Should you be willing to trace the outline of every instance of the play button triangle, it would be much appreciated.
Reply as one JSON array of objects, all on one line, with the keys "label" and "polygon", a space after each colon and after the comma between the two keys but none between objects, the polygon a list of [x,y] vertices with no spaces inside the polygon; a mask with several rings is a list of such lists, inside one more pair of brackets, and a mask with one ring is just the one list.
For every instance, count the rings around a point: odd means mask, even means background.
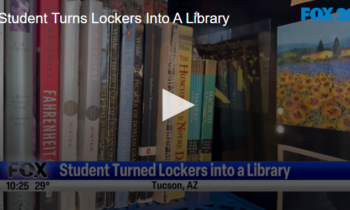
[{"label": "play button triangle", "polygon": [[164,121],[188,109],[194,106],[194,104],[187,101],[163,89],[162,90],[162,115],[162,121]]}]

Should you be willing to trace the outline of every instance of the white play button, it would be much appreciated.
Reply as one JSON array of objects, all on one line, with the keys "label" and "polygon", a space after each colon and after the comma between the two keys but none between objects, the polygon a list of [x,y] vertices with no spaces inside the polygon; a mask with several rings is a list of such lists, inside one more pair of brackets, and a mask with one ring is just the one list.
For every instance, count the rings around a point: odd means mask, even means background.
[{"label": "white play button", "polygon": [[162,121],[164,121],[188,109],[194,106],[194,104],[187,101],[163,89],[162,92],[162,117]]}]

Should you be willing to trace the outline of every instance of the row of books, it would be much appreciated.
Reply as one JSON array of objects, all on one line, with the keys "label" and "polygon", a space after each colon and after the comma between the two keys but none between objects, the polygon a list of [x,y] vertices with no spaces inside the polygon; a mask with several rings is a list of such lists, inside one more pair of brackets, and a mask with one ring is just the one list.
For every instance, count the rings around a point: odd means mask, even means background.
[{"label": "row of books", "polygon": [[[0,102],[1,114],[6,113],[0,119],[0,160],[13,161],[39,160],[44,161],[188,161],[211,160],[211,147],[215,83],[216,77],[216,61],[210,60],[192,59],[192,44],[193,28],[175,24],[90,24],[93,13],[97,18],[101,15],[112,15],[119,12],[122,7],[122,13],[144,12],[145,7],[132,1],[58,1],[12,0],[8,2],[0,1],[1,9],[7,13],[13,13],[18,9],[29,14],[39,14],[59,12],[63,15],[87,15],[88,24],[55,24],[50,16],[47,24],[9,24],[1,25],[1,58],[5,58],[5,65],[1,59],[0,84]],[[117,208],[124,207],[137,202],[142,203],[154,201],[161,203],[184,197],[184,192],[56,192],[34,193],[12,192],[6,194],[6,209],[0,199],[0,208],[11,210],[24,209],[40,209],[83,210],[92,210],[113,207]],[[193,103],[194,107],[162,122],[162,88]]]}]

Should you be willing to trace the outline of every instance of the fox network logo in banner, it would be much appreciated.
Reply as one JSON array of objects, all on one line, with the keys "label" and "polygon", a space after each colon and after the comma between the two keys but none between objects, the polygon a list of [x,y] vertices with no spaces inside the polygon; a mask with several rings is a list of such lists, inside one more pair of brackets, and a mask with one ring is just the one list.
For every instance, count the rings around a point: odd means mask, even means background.
[{"label": "fox network logo in banner", "polygon": [[[308,18],[311,18],[312,20],[319,21],[346,21],[350,20],[350,9],[339,8],[335,10],[333,7],[327,8],[326,7],[318,8],[302,7],[301,10],[301,20],[304,21]],[[331,14],[337,14],[336,16],[338,17],[333,17],[335,16]]]}]

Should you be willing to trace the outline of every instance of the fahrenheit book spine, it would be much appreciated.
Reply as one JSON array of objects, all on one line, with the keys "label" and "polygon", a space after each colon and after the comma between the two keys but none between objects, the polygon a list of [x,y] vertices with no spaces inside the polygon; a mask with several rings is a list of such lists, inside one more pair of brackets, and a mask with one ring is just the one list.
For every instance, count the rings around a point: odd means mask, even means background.
[{"label": "fahrenheit book spine", "polygon": [[[33,161],[33,61],[34,57],[33,54],[33,36],[34,24],[6,24],[5,27],[6,38],[5,49],[6,58],[5,63],[6,84],[5,105],[5,141],[6,161]],[[33,210],[34,206],[34,200],[33,193],[23,192],[13,192],[7,193],[6,200],[6,210],[16,210],[20,209]],[[30,0],[27,5],[17,1],[7,1],[5,12],[12,15],[18,15],[13,13],[15,8],[19,9],[21,5],[21,11],[28,15],[33,15],[34,1]]]},{"label": "fahrenheit book spine", "polygon": [[212,149],[212,140],[213,128],[214,110],[215,90],[216,72],[217,62],[214,60],[205,60],[205,71],[203,80],[204,84],[203,93],[203,107],[202,118],[201,129],[200,154],[200,161],[211,161]]},{"label": "fahrenheit book spine", "polygon": [[[59,143],[59,118],[58,106],[59,104],[59,24],[54,22],[54,17],[51,13],[59,12],[59,0],[53,0],[49,1],[39,0],[38,5],[40,15],[48,14],[47,20],[47,24],[40,24],[39,31],[38,30],[40,51],[39,58],[39,75],[40,80],[39,95],[39,137],[38,156],[40,161],[59,161],[59,153],[58,149]],[[51,209],[53,210],[58,209],[58,192],[42,192],[38,194],[39,201],[37,204],[39,210]]]},{"label": "fahrenheit book spine", "polygon": [[[4,134],[4,84],[4,24],[0,24],[0,161],[4,161],[4,138],[3,140]],[[0,210],[4,210],[4,196],[3,192],[0,191]],[[0,0],[0,12],[5,12],[4,4],[4,0]]]},{"label": "fahrenheit book spine", "polygon": [[[98,161],[106,161],[106,142],[108,138],[108,90],[109,68],[109,50],[110,42],[109,44],[110,38],[110,24],[102,24],[102,40],[101,59],[100,80],[100,109],[99,130],[98,153]],[[106,193],[102,191],[96,193],[96,208],[98,209],[105,208],[105,197]],[[103,8],[103,15],[107,16],[110,15],[110,10],[107,8]]]},{"label": "fahrenheit book spine", "polygon": [[[79,110],[78,149],[78,161],[97,161],[98,157],[98,143],[100,106],[100,88],[101,76],[100,72],[101,64],[102,34],[102,24],[96,23],[103,12],[103,6],[101,1],[83,1],[81,4],[81,15],[86,15],[87,19],[87,24],[80,24],[80,43],[79,90]],[[79,199],[78,206],[79,210],[96,210],[96,192],[83,192],[79,192]]]},{"label": "fahrenheit book spine", "polygon": [[[106,161],[116,161],[116,153],[117,131],[117,119],[118,107],[119,85],[118,87],[119,82],[120,60],[119,61],[120,49],[120,23],[112,23],[111,26],[110,54],[109,80],[108,85],[108,138],[106,144]],[[106,192],[106,207],[109,208],[114,207],[115,196],[114,192]],[[113,15],[117,14],[117,10],[113,10],[112,13]]]},{"label": "fahrenheit book spine", "polygon": [[[77,161],[77,144],[78,122],[79,82],[79,75],[78,71],[79,65],[79,37],[80,29],[78,23],[60,24],[60,72],[60,93],[59,102],[60,106],[59,111],[59,137],[60,141],[59,146],[59,161]],[[76,195],[74,191],[72,192],[60,192],[59,197],[59,210],[76,210]],[[61,15],[80,15],[80,1],[78,0],[73,1],[61,0],[60,3],[60,11]]]},{"label": "fahrenheit book spine", "polygon": [[201,133],[202,107],[202,102],[203,80],[203,60],[192,60],[192,67],[190,97],[190,102],[194,104],[195,106],[189,110],[189,117],[188,140],[188,144],[187,161],[199,161],[199,149]]},{"label": "fahrenheit book spine", "polygon": [[[188,101],[190,100],[190,89],[191,73],[192,51],[192,45],[193,29],[190,27],[182,25],[179,25],[179,38],[178,49],[176,75],[176,95]],[[187,110],[182,112],[175,116],[175,123],[173,139],[173,146],[172,161],[187,161],[187,155],[188,133],[188,126],[189,110]],[[185,192],[172,192],[172,200],[182,198],[185,196]]]},{"label": "fahrenheit book spine", "polygon": [[[142,96],[142,88],[143,66],[143,54],[144,32],[144,24],[136,24],[135,45],[134,68],[134,83],[133,102],[132,119],[131,152],[130,161],[139,161],[139,156],[138,152],[139,150],[139,145],[141,130],[141,121],[140,116],[141,118]],[[128,203],[131,204],[135,203],[137,199],[137,192],[129,192],[128,200],[129,199]]]},{"label": "fahrenheit book spine", "polygon": [[[127,24],[123,24],[122,27],[121,60],[120,89],[119,87],[120,94],[119,109],[118,132],[117,161],[130,161],[131,138],[132,120],[133,89],[134,71],[134,64],[135,42],[135,23],[131,23]],[[122,208],[128,206],[128,192],[115,192],[115,208]]]},{"label": "fahrenheit book spine", "polygon": [[[160,43],[160,35],[161,31],[160,26],[152,24],[147,24],[145,31],[145,62],[143,86],[143,102],[142,125],[142,139],[140,142],[139,155],[141,161],[155,161],[156,149],[157,118],[158,104],[159,75]],[[153,192],[140,192],[138,200],[139,203],[143,203],[152,201],[153,196]]]}]

